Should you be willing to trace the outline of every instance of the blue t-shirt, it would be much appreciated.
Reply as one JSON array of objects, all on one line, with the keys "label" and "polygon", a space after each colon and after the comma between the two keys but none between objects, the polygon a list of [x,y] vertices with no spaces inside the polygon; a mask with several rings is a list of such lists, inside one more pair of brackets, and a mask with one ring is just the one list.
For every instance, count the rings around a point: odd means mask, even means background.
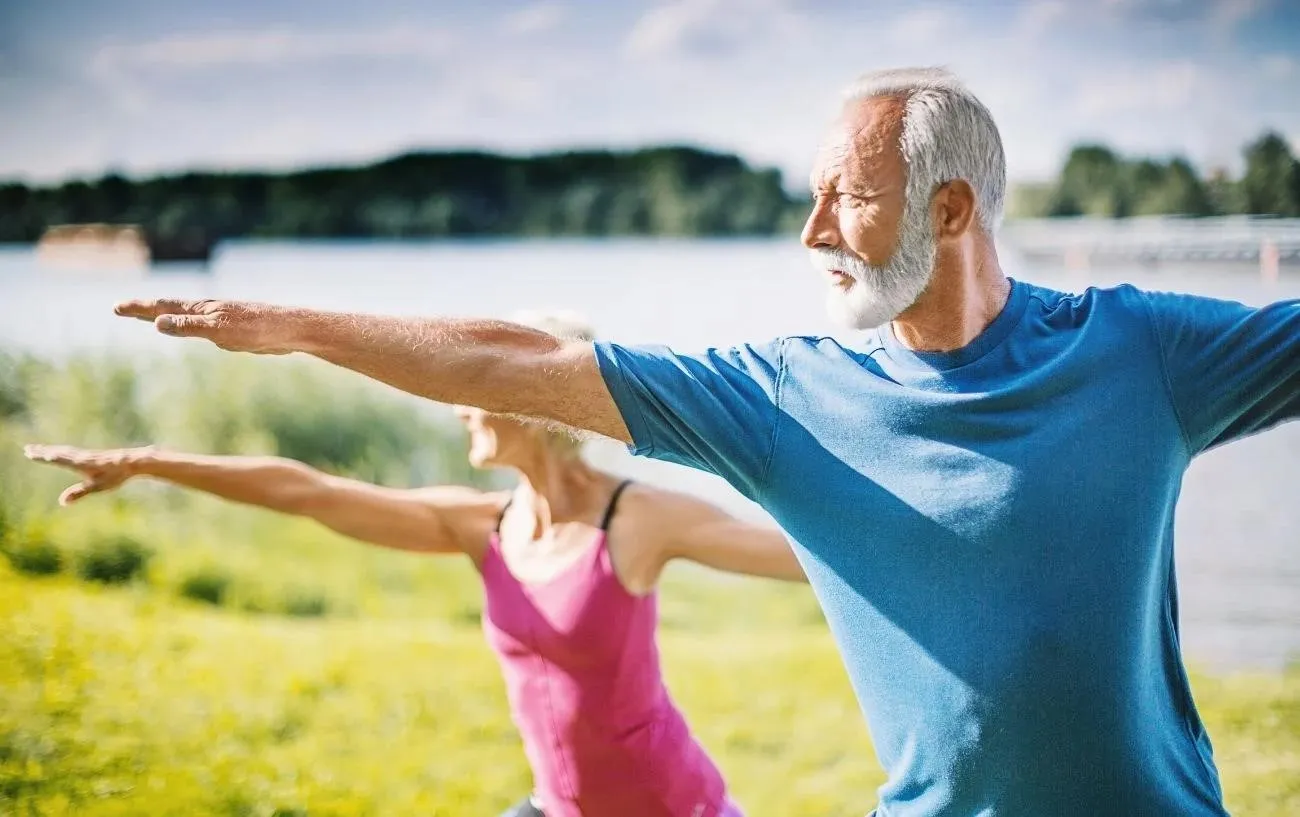
[{"label": "blue t-shirt", "polygon": [[631,433],[634,452],[714,472],[766,509],[786,531],[824,610],[888,778],[878,793],[881,817],[936,815],[1020,817],[1222,815],[1221,792],[1209,740],[1195,709],[1180,656],[1173,551],[1174,510],[1184,472],[1196,453],[1300,415],[1300,300],[1256,308],[1207,298],[1143,292],[1129,286],[1072,295],[1014,281],[1007,305],[971,344],[952,353],[916,353],[899,344],[888,325],[853,347],[828,338],[798,337],[687,356],[663,347],[596,346],[601,371]]}]

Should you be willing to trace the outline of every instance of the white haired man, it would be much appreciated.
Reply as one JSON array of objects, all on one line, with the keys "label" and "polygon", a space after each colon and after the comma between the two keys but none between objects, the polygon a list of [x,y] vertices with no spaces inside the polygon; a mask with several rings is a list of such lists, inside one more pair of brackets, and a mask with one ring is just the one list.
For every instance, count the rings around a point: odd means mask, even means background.
[{"label": "white haired man", "polygon": [[802,236],[828,286],[832,313],[868,333],[855,345],[805,336],[684,356],[664,347],[564,343],[538,332],[494,321],[404,320],[228,302],[128,302],[118,312],[154,322],[162,333],[207,338],[223,348],[263,353],[306,352],[431,399],[541,417],[627,441],[637,453],[716,472],[769,511],[787,532],[823,607],[889,778],[879,791],[878,815],[1224,815],[1209,739],[1195,711],[1180,656],[1172,556],[1174,509],[1183,472],[1197,453],[1300,415],[1300,301],[1254,309],[1235,303],[1121,287],[1069,295],[1006,278],[993,245],[1006,185],[999,131],[985,107],[946,71],[923,69],[870,74],[856,85],[815,161],[813,209]]}]

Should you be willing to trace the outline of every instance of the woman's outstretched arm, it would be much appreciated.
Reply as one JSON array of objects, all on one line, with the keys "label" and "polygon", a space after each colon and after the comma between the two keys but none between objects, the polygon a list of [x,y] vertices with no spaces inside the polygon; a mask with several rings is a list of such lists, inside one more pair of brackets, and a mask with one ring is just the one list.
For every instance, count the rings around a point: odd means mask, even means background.
[{"label": "woman's outstretched arm", "polygon": [[310,518],[342,534],[372,544],[402,550],[436,553],[464,552],[476,558],[482,553],[491,524],[504,501],[504,495],[486,493],[458,485],[413,489],[394,489],[327,474],[291,459],[261,456],[211,456],[161,450],[153,447],[95,450],[66,446],[29,445],[24,452],[30,460],[62,466],[79,473],[83,479],[63,492],[59,504],[67,505],[94,493],[112,490],[134,477],[147,477],[205,492],[231,501]]}]

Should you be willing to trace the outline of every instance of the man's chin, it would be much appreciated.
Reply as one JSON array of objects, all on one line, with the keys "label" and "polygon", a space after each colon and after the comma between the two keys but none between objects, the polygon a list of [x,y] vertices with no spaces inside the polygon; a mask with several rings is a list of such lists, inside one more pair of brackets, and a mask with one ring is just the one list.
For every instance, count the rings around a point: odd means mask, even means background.
[{"label": "man's chin", "polygon": [[853,299],[837,292],[830,292],[827,299],[826,307],[830,320],[840,328],[853,331],[865,331],[875,329],[888,323],[892,320],[878,304],[855,303]]}]

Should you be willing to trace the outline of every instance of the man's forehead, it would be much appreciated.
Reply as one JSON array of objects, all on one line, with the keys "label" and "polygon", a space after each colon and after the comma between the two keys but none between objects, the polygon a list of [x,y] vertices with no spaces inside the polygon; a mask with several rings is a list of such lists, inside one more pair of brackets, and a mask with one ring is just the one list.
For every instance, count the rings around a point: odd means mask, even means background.
[{"label": "man's forehead", "polygon": [[848,102],[821,142],[814,165],[813,176],[815,180],[830,174],[838,175],[844,172],[880,172],[901,161],[900,142],[905,101],[902,97],[877,97]]}]

